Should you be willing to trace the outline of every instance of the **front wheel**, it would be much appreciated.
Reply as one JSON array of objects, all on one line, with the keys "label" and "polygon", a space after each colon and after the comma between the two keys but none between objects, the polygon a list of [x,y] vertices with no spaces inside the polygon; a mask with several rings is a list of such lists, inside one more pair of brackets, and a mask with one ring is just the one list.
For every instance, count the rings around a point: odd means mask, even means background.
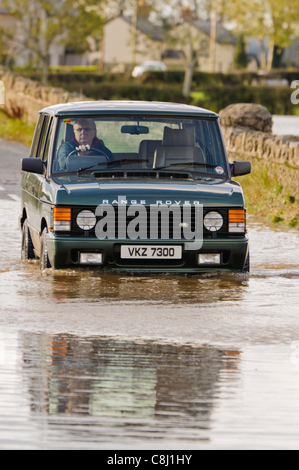
[{"label": "front wheel", "polygon": [[243,270],[244,273],[249,273],[250,271],[250,255],[249,250],[247,256]]},{"label": "front wheel", "polygon": [[48,255],[47,243],[46,238],[48,231],[48,230],[49,229],[45,228],[42,233],[41,238],[40,257],[40,270],[42,271],[51,267],[51,266]]},{"label": "front wheel", "polygon": [[34,252],[33,245],[28,225],[28,223],[27,219],[26,219],[23,224],[22,231],[22,240],[21,255],[21,259],[25,261],[27,260],[34,259]]}]

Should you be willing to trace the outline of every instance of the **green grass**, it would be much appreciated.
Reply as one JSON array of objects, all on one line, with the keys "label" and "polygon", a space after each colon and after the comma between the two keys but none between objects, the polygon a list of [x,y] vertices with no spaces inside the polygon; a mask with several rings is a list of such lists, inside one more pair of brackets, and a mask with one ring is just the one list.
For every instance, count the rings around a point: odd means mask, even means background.
[{"label": "green grass", "polygon": [[206,98],[206,93],[202,91],[194,91],[190,93],[190,97],[192,98],[194,102],[204,101]]},{"label": "green grass", "polygon": [[29,124],[19,119],[14,119],[10,118],[0,109],[0,137],[7,140],[22,144],[29,147],[31,144],[35,128],[35,124]]},{"label": "green grass", "polygon": [[295,198],[279,183],[279,170],[265,166],[264,162],[259,162],[255,159],[252,166],[252,174],[236,179],[241,185],[243,189],[245,197],[246,205],[249,214],[265,217],[275,223],[283,223],[293,227],[298,228],[299,214],[299,206]]}]

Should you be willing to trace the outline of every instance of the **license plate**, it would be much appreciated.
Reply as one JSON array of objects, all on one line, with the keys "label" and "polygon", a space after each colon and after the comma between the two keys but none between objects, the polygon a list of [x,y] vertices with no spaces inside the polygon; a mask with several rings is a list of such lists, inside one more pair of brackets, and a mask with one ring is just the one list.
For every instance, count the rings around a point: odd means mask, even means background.
[{"label": "license plate", "polygon": [[159,245],[155,246],[151,245],[146,246],[134,245],[121,245],[121,258],[124,259],[182,259],[182,246],[163,246]]}]

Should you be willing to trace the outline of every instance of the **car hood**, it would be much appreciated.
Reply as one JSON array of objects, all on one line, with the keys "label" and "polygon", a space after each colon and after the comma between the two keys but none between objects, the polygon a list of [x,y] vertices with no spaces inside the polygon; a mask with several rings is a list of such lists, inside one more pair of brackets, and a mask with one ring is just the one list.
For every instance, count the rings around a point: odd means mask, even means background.
[{"label": "car hood", "polygon": [[195,180],[183,180],[175,181],[168,179],[163,180],[132,178],[121,179],[119,178],[96,179],[95,177],[69,176],[61,176],[54,179],[56,186],[56,193],[53,202],[58,205],[80,205],[119,204],[165,204],[202,204],[208,206],[220,206],[224,207],[233,205],[240,206],[244,206],[244,198],[242,190],[238,183],[217,179]]}]

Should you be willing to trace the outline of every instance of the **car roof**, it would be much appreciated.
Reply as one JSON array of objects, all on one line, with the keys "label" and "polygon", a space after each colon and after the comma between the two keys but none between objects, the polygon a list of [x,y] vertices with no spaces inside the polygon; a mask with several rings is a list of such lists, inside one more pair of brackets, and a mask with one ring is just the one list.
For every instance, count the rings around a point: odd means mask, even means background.
[{"label": "car roof", "polygon": [[219,117],[215,112],[194,106],[183,104],[163,102],[131,101],[106,101],[94,101],[72,102],[50,106],[42,109],[38,112],[57,116],[70,115],[77,115],[126,114],[129,112],[135,114],[139,114],[141,113],[151,115],[185,115],[210,118],[214,118],[215,119]]}]

